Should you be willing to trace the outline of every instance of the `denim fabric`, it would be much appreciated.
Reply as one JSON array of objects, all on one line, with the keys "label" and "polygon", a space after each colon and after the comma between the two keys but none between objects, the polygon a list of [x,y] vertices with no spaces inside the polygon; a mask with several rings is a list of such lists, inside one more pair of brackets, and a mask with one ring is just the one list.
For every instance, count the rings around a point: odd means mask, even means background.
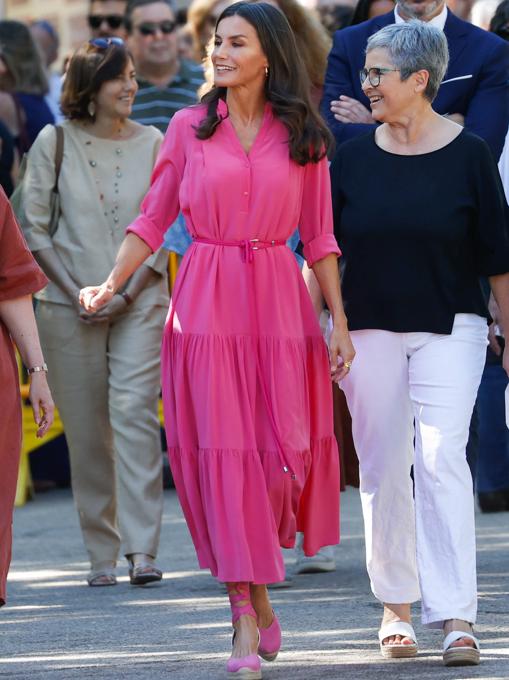
[{"label": "denim fabric", "polygon": [[180,213],[178,217],[171,227],[169,227],[164,237],[163,247],[164,249],[175,252],[182,257],[191,243],[192,239],[187,229],[183,215]]},{"label": "denim fabric", "polygon": [[508,382],[508,378],[500,362],[493,360],[494,354],[488,349],[488,360],[485,366],[478,395],[478,403],[480,422],[479,432],[480,436],[479,454],[477,464],[477,478],[476,489],[478,493],[485,493],[509,488],[509,431],[505,422],[505,392]]}]

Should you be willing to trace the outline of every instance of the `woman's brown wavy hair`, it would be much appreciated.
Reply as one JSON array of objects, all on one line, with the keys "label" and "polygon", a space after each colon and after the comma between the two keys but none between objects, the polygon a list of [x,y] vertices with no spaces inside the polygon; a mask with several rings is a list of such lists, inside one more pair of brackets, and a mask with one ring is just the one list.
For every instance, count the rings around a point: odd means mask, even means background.
[{"label": "woman's brown wavy hair", "polygon": [[127,64],[132,59],[131,55],[124,44],[111,43],[107,48],[98,47],[89,41],[84,43],[75,52],[70,60],[63,86],[61,101],[61,110],[65,117],[71,120],[94,120],[96,116],[90,114],[88,107],[105,82],[112,80],[122,75]]},{"label": "woman's brown wavy hair", "polygon": [[[268,75],[265,82],[265,97],[272,106],[273,113],[287,127],[290,157],[299,164],[303,165],[309,162],[317,162],[327,154],[332,145],[332,137],[311,99],[309,78],[304,64],[298,51],[294,35],[286,18],[280,10],[265,2],[254,3],[244,2],[237,2],[224,10],[218,20],[216,28],[223,19],[234,16],[240,16],[253,26],[269,64]],[[207,105],[207,114],[196,129],[196,134],[199,139],[207,139],[211,137],[222,119],[217,110],[219,99],[226,99],[226,88],[214,87],[202,97],[202,103]]]}]

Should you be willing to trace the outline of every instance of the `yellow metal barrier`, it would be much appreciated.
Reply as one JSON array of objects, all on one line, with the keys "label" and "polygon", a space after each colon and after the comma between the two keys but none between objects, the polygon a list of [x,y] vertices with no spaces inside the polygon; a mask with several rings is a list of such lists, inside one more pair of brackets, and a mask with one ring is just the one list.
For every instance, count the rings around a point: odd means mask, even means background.
[{"label": "yellow metal barrier", "polygon": [[[63,425],[57,410],[55,408],[55,418],[52,426],[43,439],[36,438],[37,426],[33,418],[32,410],[30,405],[23,405],[22,412],[23,439],[18,476],[15,503],[16,507],[23,506],[27,500],[33,498],[34,494],[33,483],[30,468],[29,455],[43,445],[55,439],[64,433]],[[158,413],[161,426],[164,427],[164,419],[162,401],[160,398],[158,406]],[[28,385],[22,385],[22,396],[25,400],[28,396]]]},{"label": "yellow metal barrier", "polygon": [[23,405],[22,413],[23,439],[18,476],[15,503],[17,507],[24,505],[28,499],[34,497],[33,484],[30,469],[29,454],[36,449],[63,434],[64,430],[58,412],[55,412],[55,417],[53,425],[43,439],[36,438],[37,426],[33,418],[33,413],[30,405]]},{"label": "yellow metal barrier", "polygon": [[173,289],[178,269],[179,261],[178,255],[174,252],[170,251],[168,261],[168,279],[169,291],[171,295]]}]

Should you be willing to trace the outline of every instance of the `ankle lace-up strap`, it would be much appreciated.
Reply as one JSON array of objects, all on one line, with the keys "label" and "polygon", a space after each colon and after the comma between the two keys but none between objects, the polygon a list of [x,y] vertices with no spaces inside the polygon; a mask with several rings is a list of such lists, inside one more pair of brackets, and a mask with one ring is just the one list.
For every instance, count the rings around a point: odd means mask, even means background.
[{"label": "ankle lace-up strap", "polygon": [[250,615],[257,621],[257,615],[251,603],[250,594],[249,583],[246,582],[228,583],[227,587],[232,613],[232,623],[235,624],[242,615]]}]

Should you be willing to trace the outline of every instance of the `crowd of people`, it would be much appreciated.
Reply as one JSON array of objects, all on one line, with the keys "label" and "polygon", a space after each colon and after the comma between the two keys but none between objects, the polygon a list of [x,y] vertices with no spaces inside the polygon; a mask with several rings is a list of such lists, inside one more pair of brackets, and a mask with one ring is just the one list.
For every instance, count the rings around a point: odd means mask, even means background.
[{"label": "crowd of people", "polygon": [[[477,608],[474,497],[483,512],[509,511],[509,439],[504,402],[509,370],[503,330],[509,327],[509,4],[504,0],[493,11],[488,31],[458,17],[440,0],[361,0],[350,17],[326,5],[310,11],[296,0],[238,2],[193,0],[187,12],[177,11],[171,0],[90,0],[90,39],[66,59],[62,75],[51,70],[58,58],[59,34],[49,22],[0,21],[0,276],[1,382],[0,455],[4,474],[0,483],[0,604],[5,603],[13,504],[21,434],[18,377],[13,340],[30,377],[30,399],[41,438],[53,423],[54,400],[65,428],[74,497],[90,565],[87,581],[90,587],[115,586],[120,553],[126,558],[133,587],[163,579],[157,558],[163,503],[158,398],[162,387],[168,455],[174,481],[200,565],[227,586],[235,638],[226,670],[231,677],[261,678],[261,660],[274,661],[281,646],[281,628],[267,588],[288,581],[280,548],[297,547],[297,571],[335,569],[333,546],[339,542],[339,494],[344,481],[360,485],[366,542],[366,563],[373,593],[383,606],[379,640],[383,658],[414,657],[419,651],[410,605],[421,600],[423,626],[442,629],[444,665],[479,664],[481,647],[473,632]],[[183,257],[170,302],[167,277],[168,249]],[[473,8],[466,2],[454,10],[466,17]]]}]

